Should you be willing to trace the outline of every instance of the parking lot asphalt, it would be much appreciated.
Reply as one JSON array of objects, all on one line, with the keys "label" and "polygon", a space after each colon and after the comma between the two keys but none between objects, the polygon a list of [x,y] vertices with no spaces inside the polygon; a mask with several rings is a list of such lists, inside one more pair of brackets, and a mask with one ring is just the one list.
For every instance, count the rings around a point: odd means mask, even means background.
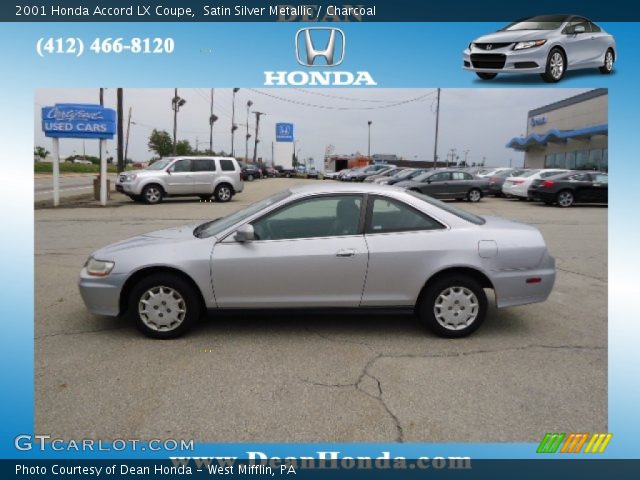
[{"label": "parking lot asphalt", "polygon": [[136,234],[222,216],[295,183],[314,180],[269,179],[248,183],[245,191],[228,204],[202,203],[193,199],[171,199],[158,206],[139,205],[116,193],[110,207],[82,207],[35,210],[35,431],[66,439],[179,438],[213,442],[236,441],[258,442],[353,441],[392,442],[539,441],[546,431],[607,431],[607,207],[585,206],[563,209],[516,200],[487,198],[478,204],[460,203],[462,207],[476,213],[498,215],[535,225],[541,230],[558,265],[557,283],[548,302],[502,310],[491,308],[483,326],[469,338],[450,340],[434,337],[411,316],[275,316],[268,314],[209,317],[184,338],[170,341],[149,340],[123,320],[89,315],[77,291],[78,272],[89,254],[97,248]]}]

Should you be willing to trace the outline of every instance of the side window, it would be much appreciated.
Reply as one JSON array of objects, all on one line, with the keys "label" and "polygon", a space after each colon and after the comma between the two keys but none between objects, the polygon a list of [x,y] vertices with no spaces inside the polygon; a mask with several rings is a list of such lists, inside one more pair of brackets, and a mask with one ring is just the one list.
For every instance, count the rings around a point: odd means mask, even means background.
[{"label": "side window", "polygon": [[210,159],[193,159],[192,162],[192,171],[197,172],[202,172],[215,171],[215,162]]},{"label": "side window", "polygon": [[590,28],[591,28],[591,32],[598,33],[596,32],[601,32],[601,28],[599,26],[592,22],[589,22]]},{"label": "side window", "polygon": [[355,235],[359,233],[360,216],[362,201],[362,195],[332,195],[312,198],[299,201],[280,209],[253,222],[254,231],[257,240],[271,240],[294,239],[351,235]]},{"label": "side window", "polygon": [[234,161],[227,159],[220,159],[220,167],[222,171],[235,171]]},{"label": "side window", "polygon": [[561,173],[563,173],[559,171],[549,171],[545,172],[541,172],[540,174],[540,178],[546,178],[560,174]]},{"label": "side window", "polygon": [[446,181],[450,180],[451,176],[452,175],[448,172],[441,172],[430,176],[427,180],[433,182],[437,182]]},{"label": "side window", "polygon": [[455,180],[472,180],[473,178],[471,175],[465,172],[452,172],[452,179]]},{"label": "side window", "polygon": [[429,230],[440,229],[444,228],[441,224],[410,206],[398,201],[386,198],[376,197],[373,201],[369,223],[367,226],[367,233],[371,234],[376,233],[382,233]]},{"label": "side window", "polygon": [[595,174],[594,177],[594,182],[601,183],[607,183],[608,185],[608,175],[604,174]]},{"label": "side window", "polygon": [[588,174],[578,174],[570,177],[570,180],[575,181],[589,181],[590,179],[590,175]]},{"label": "side window", "polygon": [[170,170],[172,172],[178,173],[183,172],[190,172],[191,170],[191,160],[187,159],[182,159],[184,160],[179,160],[175,162],[172,166]]}]

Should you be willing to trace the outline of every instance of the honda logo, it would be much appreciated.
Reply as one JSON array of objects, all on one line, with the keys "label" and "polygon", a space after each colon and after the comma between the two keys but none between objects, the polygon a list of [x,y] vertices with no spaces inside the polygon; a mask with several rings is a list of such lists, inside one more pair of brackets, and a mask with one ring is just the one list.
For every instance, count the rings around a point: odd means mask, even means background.
[{"label": "honda logo", "polygon": [[[337,28],[319,27],[311,27],[298,30],[295,37],[296,57],[299,64],[310,67],[317,66],[321,67],[325,66],[338,66],[343,62],[345,46],[345,37],[343,31]],[[319,58],[324,58],[324,62],[316,63]],[[320,47],[322,40],[324,40],[324,48]],[[328,33],[328,40],[324,34],[323,33]]]},{"label": "honda logo", "polygon": [[487,44],[486,46],[486,50],[491,50],[493,48],[492,44]]}]

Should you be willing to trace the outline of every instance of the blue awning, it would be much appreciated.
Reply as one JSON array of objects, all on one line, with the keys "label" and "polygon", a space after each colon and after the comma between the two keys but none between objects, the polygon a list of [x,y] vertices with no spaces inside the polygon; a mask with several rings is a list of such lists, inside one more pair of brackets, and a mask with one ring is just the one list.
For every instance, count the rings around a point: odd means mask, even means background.
[{"label": "blue awning", "polygon": [[531,147],[538,146],[545,146],[549,143],[562,143],[569,139],[588,139],[595,135],[608,135],[608,124],[603,124],[577,129],[563,131],[553,128],[542,134],[533,133],[526,137],[513,137],[505,147],[524,151]]}]

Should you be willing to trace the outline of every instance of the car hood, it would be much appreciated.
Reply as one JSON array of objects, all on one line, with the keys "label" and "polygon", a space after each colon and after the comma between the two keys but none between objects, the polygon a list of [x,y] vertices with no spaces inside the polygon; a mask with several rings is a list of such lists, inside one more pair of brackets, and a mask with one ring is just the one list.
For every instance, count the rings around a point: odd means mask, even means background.
[{"label": "car hood", "polygon": [[197,240],[193,233],[193,231],[198,224],[187,225],[160,230],[132,237],[109,245],[98,250],[91,255],[102,260],[112,260],[114,256],[121,252],[125,251],[129,252],[134,249],[164,244],[174,244],[189,241]]},{"label": "car hood", "polygon": [[546,39],[552,31],[548,30],[521,30],[519,31],[504,31],[496,32],[482,36],[474,40],[474,43],[511,43],[532,40]]}]

